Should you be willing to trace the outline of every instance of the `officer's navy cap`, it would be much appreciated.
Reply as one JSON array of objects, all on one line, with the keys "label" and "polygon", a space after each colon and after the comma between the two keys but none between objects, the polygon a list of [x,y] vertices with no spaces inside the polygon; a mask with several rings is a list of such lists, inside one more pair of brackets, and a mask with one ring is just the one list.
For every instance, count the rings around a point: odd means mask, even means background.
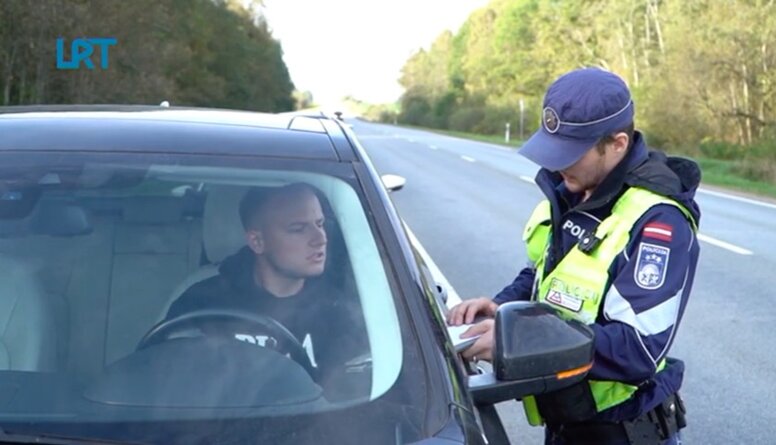
[{"label": "officer's navy cap", "polygon": [[543,102],[542,125],[521,148],[519,153],[540,166],[552,171],[563,170],[573,165],[602,138],[626,127],[633,122],[634,106],[628,87],[622,79],[613,73],[597,68],[586,68],[572,71],[560,77],[549,87]]}]

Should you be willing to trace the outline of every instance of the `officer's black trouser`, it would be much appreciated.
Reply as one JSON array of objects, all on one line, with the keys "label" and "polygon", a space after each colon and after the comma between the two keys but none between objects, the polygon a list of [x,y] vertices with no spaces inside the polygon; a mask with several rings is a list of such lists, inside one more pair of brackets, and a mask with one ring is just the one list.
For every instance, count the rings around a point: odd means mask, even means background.
[{"label": "officer's black trouser", "polygon": [[685,408],[678,394],[674,394],[654,409],[632,420],[619,423],[586,421],[586,422],[547,425],[545,445],[671,445],[679,443],[678,431],[686,425],[685,416]]},{"label": "officer's black trouser", "polygon": [[[545,441],[545,445],[567,445],[576,444],[576,442],[566,442],[561,438],[557,436],[553,436],[549,430],[546,430]],[[668,439],[664,441],[659,443],[659,445],[682,445],[682,441],[679,433],[677,432],[675,436]],[[593,444],[594,443],[598,445],[630,445],[630,442],[626,441],[614,442],[587,442]]]}]

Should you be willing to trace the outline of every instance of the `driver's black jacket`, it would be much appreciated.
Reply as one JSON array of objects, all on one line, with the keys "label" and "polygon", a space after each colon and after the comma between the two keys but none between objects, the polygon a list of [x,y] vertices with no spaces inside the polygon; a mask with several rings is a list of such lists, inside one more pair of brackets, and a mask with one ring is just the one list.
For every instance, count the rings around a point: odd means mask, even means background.
[{"label": "driver's black jacket", "polygon": [[[317,367],[318,375],[313,376],[319,383],[327,379],[328,374],[351,359],[367,351],[366,338],[362,313],[355,297],[346,298],[342,290],[338,290],[326,284],[324,278],[308,279],[300,292],[292,296],[281,298],[275,296],[255,283],[254,275],[255,255],[247,246],[225,259],[220,266],[218,275],[196,283],[184,292],[170,307],[165,319],[171,319],[188,312],[205,309],[230,309],[268,316],[279,322],[289,330],[305,348],[313,363]],[[234,325],[234,332],[223,333],[240,340],[268,347],[275,345],[280,339],[273,339],[268,332],[254,331]]]}]

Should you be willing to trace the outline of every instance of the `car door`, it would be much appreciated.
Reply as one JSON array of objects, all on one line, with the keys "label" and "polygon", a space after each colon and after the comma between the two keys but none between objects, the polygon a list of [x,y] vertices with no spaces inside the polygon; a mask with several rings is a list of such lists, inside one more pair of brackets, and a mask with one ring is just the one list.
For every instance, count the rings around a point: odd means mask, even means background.
[{"label": "car door", "polygon": [[[434,295],[434,299],[439,317],[438,321],[447,335],[451,350],[456,351],[454,336],[458,335],[461,331],[446,325],[444,317],[448,310],[462,301],[454,288],[410,229],[405,225],[405,230],[410,241],[415,258],[419,268],[421,282],[428,292]],[[478,406],[474,403],[472,407],[477,419],[478,428],[489,444],[510,444],[503,425],[494,405],[490,404]],[[474,364],[463,359],[460,355],[456,353],[454,359],[468,375],[480,374],[484,371]]]}]

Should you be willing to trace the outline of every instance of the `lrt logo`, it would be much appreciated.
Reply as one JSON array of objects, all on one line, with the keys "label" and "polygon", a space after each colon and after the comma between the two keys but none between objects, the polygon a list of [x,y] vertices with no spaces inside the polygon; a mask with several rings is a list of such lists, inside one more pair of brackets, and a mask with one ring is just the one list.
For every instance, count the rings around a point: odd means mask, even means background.
[{"label": "lrt logo", "polygon": [[100,69],[107,69],[109,64],[108,53],[109,47],[117,44],[116,38],[77,38],[72,41],[71,46],[71,61],[65,61],[64,38],[57,38],[56,45],[57,69],[79,69],[82,62],[88,69],[92,70],[96,67],[90,58],[95,51],[93,46],[97,45],[100,49]]}]

